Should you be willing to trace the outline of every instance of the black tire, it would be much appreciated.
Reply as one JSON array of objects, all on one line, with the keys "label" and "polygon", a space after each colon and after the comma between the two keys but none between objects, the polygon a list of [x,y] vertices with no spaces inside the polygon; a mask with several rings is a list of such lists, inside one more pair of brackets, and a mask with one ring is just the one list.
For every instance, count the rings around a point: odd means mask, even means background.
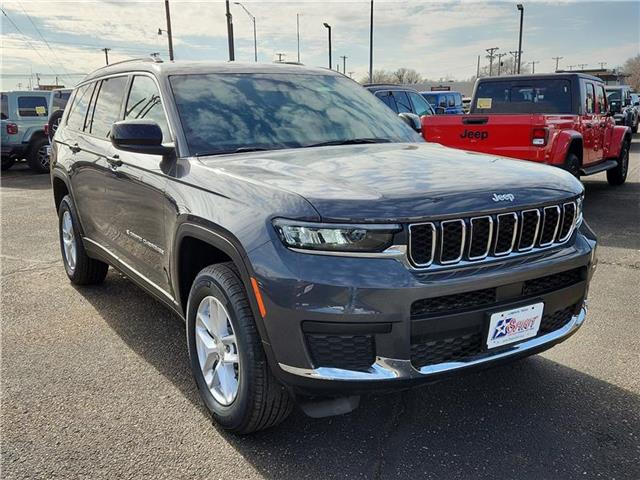
[{"label": "black tire", "polygon": [[5,171],[11,168],[15,163],[15,158],[3,157],[1,160],[1,171]]},{"label": "black tire", "polygon": [[[191,368],[201,397],[212,416],[221,427],[237,434],[247,434],[271,427],[281,422],[290,414],[293,404],[290,394],[275,378],[269,368],[262,344],[248,300],[246,291],[233,264],[226,263],[208,266],[197,275],[190,291],[187,310],[187,337]],[[216,400],[206,383],[196,347],[196,316],[202,300],[213,296],[225,309],[235,337],[239,362],[236,371],[237,394],[228,406]]]},{"label": "black tire", "polygon": [[628,171],[629,155],[630,143],[629,139],[624,139],[620,154],[617,161],[618,163],[617,167],[607,171],[607,180],[610,185],[615,186],[619,186],[624,184],[626,180]]},{"label": "black tire", "polygon": [[636,134],[637,132],[638,134],[638,128],[640,123],[640,119],[638,119],[638,120],[634,126],[632,128],[632,133]]},{"label": "black tire", "polygon": [[570,173],[576,178],[579,179],[580,177],[580,161],[577,155],[573,153],[569,153],[566,158],[564,166],[564,169]]},{"label": "black tire", "polygon": [[[59,209],[59,237],[61,252],[64,266],[68,277],[73,284],[80,285],[90,285],[102,283],[106,277],[109,265],[103,262],[89,257],[86,253],[80,234],[76,211],[71,197],[68,195],[62,199]],[[65,240],[63,237],[63,223],[65,220],[65,212],[68,212],[72,227],[72,236],[75,243],[75,264],[72,265],[65,251]]]},{"label": "black tire", "polygon": [[50,145],[47,137],[41,137],[35,140],[34,140],[29,149],[27,159],[28,164],[31,169],[38,173],[49,173],[49,159],[47,154],[46,156],[46,148]]},{"label": "black tire", "polygon": [[48,125],[48,137],[51,143],[53,140],[53,138],[58,127],[64,112],[63,110],[57,110],[53,112],[49,118]]}]

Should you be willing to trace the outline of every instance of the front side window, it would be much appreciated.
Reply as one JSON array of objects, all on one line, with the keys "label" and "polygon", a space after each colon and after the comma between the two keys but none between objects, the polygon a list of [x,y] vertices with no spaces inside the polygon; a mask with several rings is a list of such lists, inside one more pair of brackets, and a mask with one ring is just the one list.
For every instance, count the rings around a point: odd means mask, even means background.
[{"label": "front side window", "polygon": [[414,109],[416,114],[420,116],[432,114],[432,110],[430,106],[424,98],[420,95],[416,93],[412,92],[407,92],[413,104]]},{"label": "front side window", "polygon": [[586,97],[585,101],[586,113],[595,113],[595,94],[594,85],[591,83],[586,83]]},{"label": "front side window", "polygon": [[0,116],[2,120],[7,120],[9,117],[8,96],[4,94],[1,94],[0,99]]},{"label": "front side window", "polygon": [[605,93],[604,87],[602,85],[598,85],[597,88],[597,95],[598,113],[603,114],[607,112],[606,94]]},{"label": "front side window", "polygon": [[18,115],[22,117],[47,117],[47,97],[39,96],[23,96],[17,98],[18,108]]},{"label": "front side window", "polygon": [[456,103],[455,100],[455,96],[451,94],[449,94],[448,96],[447,94],[448,107],[455,107]]},{"label": "front side window", "polygon": [[120,111],[123,97],[127,82],[127,77],[124,76],[105,79],[101,81],[97,95],[97,99],[94,103],[92,118],[87,127],[88,132],[99,137],[108,138],[113,124],[120,119]]},{"label": "front side window", "polygon": [[471,107],[471,113],[496,114],[524,114],[531,113],[554,114],[572,114],[572,99],[571,84],[569,80],[561,79],[543,79],[503,80],[479,82]]},{"label": "front side window", "polygon": [[79,87],[76,92],[68,114],[67,124],[68,128],[79,131],[83,131],[86,117],[87,111],[95,85],[96,84],[92,83]]},{"label": "front side window", "polygon": [[369,92],[351,80],[338,75],[312,74],[230,74],[188,74],[170,76],[170,82],[183,131],[191,154],[200,155],[227,153],[246,148],[269,149],[306,147],[320,144],[360,140],[387,142],[421,142],[421,137]]},{"label": "front side window", "polygon": [[398,113],[412,113],[412,109],[411,104],[406,92],[402,91],[394,91],[393,96],[395,100],[398,107]]},{"label": "front side window", "polygon": [[158,89],[156,84],[153,79],[147,76],[138,75],[134,77],[131,89],[128,98],[125,110],[125,120],[140,119],[152,120],[159,125],[163,133],[163,142],[167,142],[171,141],[168,125]]},{"label": "front side window", "polygon": [[448,107],[447,106],[447,100],[446,95],[439,95],[438,98],[438,106],[444,108]]}]

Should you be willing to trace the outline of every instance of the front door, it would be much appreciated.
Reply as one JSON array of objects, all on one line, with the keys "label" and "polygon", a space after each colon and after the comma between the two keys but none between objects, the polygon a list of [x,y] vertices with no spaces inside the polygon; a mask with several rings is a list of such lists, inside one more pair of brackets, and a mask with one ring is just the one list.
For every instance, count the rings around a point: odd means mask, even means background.
[{"label": "front door", "polygon": [[581,116],[583,145],[583,164],[587,165],[597,160],[597,155],[595,151],[598,125],[596,110],[595,88],[593,83],[584,81],[583,85],[585,90],[583,110],[583,115]]}]

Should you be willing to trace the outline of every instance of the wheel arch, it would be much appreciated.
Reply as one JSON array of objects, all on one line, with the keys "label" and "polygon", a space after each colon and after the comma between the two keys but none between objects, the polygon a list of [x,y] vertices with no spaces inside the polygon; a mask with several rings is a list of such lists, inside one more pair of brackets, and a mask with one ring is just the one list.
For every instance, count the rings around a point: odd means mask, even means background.
[{"label": "wheel arch", "polygon": [[558,166],[564,166],[567,158],[570,153],[574,153],[578,158],[581,166],[583,162],[583,140],[582,136],[579,132],[571,130],[564,130],[557,135],[552,148],[551,163]]},{"label": "wheel arch", "polygon": [[52,176],[52,187],[54,198],[54,205],[57,213],[59,210],[59,208],[63,198],[67,195],[70,195],[71,193],[67,180],[62,177],[63,176],[55,173]]}]

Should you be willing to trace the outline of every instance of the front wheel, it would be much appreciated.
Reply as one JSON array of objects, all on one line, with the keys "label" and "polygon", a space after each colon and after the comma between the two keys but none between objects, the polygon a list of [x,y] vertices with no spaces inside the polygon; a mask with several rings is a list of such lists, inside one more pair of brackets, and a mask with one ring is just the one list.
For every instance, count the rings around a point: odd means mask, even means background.
[{"label": "front wheel", "polygon": [[49,173],[49,140],[45,136],[34,141],[29,150],[27,158],[28,164],[30,168],[38,173]]},{"label": "front wheel", "polygon": [[626,139],[623,144],[617,161],[618,165],[614,168],[607,171],[607,180],[610,185],[615,186],[619,186],[625,183],[628,171],[629,156],[630,142]]},{"label": "front wheel", "polygon": [[269,368],[244,287],[233,265],[227,263],[208,266],[197,275],[189,295],[187,313],[187,337],[191,368],[202,399],[216,422],[224,428],[238,434],[247,434],[276,425],[285,419],[292,409],[292,400],[287,390],[277,382]]}]

